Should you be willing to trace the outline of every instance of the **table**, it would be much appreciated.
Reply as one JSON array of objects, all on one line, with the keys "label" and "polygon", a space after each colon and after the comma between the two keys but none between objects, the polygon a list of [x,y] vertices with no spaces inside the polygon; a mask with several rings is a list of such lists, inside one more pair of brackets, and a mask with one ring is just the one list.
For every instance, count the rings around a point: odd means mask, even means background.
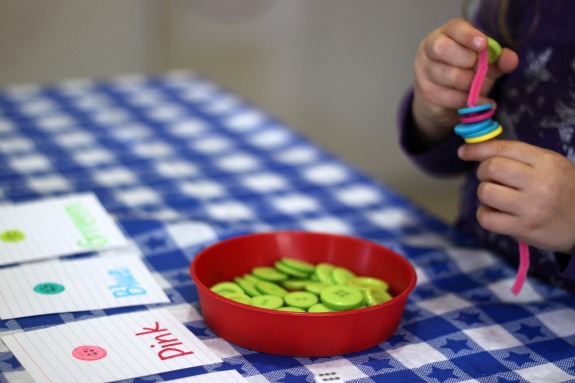
[{"label": "table", "polygon": [[[250,382],[312,382],[316,372],[333,369],[347,382],[552,382],[575,381],[575,296],[530,277],[518,298],[510,292],[516,270],[390,189],[208,78],[192,72],[177,71],[154,75],[129,75],[103,79],[77,79],[54,84],[10,86],[0,91],[0,203],[11,203],[79,192],[93,191],[143,253],[145,262],[158,278],[171,300],[171,310],[200,312],[196,290],[188,270],[194,255],[215,241],[245,233],[272,230],[293,229],[341,233],[365,238],[389,247],[409,259],[418,271],[418,285],[411,295],[398,331],[387,341],[363,352],[326,358],[293,358],[262,354],[232,345],[213,334],[199,316],[184,324],[222,357],[225,363],[134,379],[142,382],[169,380],[208,372],[235,369]],[[121,313],[125,308],[99,311],[60,314],[0,321],[0,336],[77,320]],[[20,382],[32,379],[0,341],[0,382]]]}]

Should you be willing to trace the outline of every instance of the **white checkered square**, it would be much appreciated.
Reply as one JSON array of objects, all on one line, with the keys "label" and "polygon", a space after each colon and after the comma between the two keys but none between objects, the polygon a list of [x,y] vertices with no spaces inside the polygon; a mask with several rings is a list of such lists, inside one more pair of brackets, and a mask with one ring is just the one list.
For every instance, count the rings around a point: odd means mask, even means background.
[{"label": "white checkered square", "polygon": [[16,137],[4,139],[0,139],[0,152],[7,154],[12,154],[28,152],[32,151],[34,149],[34,145],[32,141],[24,137]]},{"label": "white checkered square", "polygon": [[320,207],[320,205],[316,199],[304,194],[291,194],[272,198],[271,202],[275,208],[284,213],[289,214],[297,214],[318,211]]},{"label": "white checkered square", "polygon": [[196,137],[202,134],[208,130],[209,126],[203,121],[199,119],[191,117],[186,118],[188,119],[170,125],[167,127],[167,131],[174,136],[182,138],[189,138]]},{"label": "white checkered square", "polygon": [[72,190],[72,187],[68,181],[63,177],[59,175],[50,175],[44,176],[35,177],[28,179],[27,183],[29,187],[39,193],[47,193],[68,191]]},{"label": "white checkered square", "polygon": [[206,210],[208,214],[213,218],[222,221],[233,221],[253,219],[254,215],[250,208],[246,205],[242,203],[230,201],[231,202],[226,202],[214,204],[210,204],[206,206]]},{"label": "white checkered square", "polygon": [[124,167],[115,167],[109,169],[101,170],[94,172],[92,176],[95,181],[102,185],[107,187],[111,187],[134,184],[138,181],[138,177],[129,169]]},{"label": "white checkered square", "polygon": [[15,126],[10,120],[6,119],[5,119],[0,116],[0,133],[9,133],[14,131],[15,130]]},{"label": "white checkered square", "polygon": [[353,229],[344,221],[334,217],[325,217],[321,218],[307,219],[302,222],[302,225],[306,230],[318,232],[326,232],[338,234],[348,234],[352,233]]},{"label": "white checkered square", "polygon": [[206,180],[200,180],[202,181],[190,182],[181,182],[179,186],[180,191],[184,194],[193,197],[203,199],[208,199],[213,198],[220,197],[226,194],[224,187],[220,184],[212,181]]},{"label": "white checkered square", "polygon": [[173,148],[166,143],[155,140],[156,141],[145,142],[137,144],[133,148],[133,152],[138,156],[144,158],[164,158],[173,155]]},{"label": "white checkered square", "polygon": [[489,326],[469,329],[464,329],[463,332],[472,340],[482,348],[487,351],[491,351],[520,346],[523,344],[503,327],[499,325],[493,325]]},{"label": "white checkered square", "polygon": [[349,176],[348,172],[346,168],[338,164],[332,163],[326,163],[312,166],[304,170],[302,176],[307,180],[312,183],[320,185],[332,185],[337,184],[343,182],[347,180]]},{"label": "white checkered square", "polygon": [[185,109],[178,105],[172,104],[163,104],[163,105],[155,107],[151,109],[147,110],[148,117],[156,121],[163,122],[170,122],[179,120],[184,117],[186,113]]},{"label": "white checkered square", "polygon": [[396,207],[391,207],[385,208],[367,214],[367,218],[371,221],[376,225],[385,229],[395,230],[400,229],[407,226],[412,226],[415,222],[414,217],[408,212],[403,209]]},{"label": "white checkered square", "polygon": [[497,262],[495,258],[489,251],[460,248],[449,248],[445,250],[448,256],[454,261],[455,261],[459,269],[466,274],[478,270],[486,268]]},{"label": "white checkered square", "polygon": [[236,357],[242,354],[236,350],[231,344],[221,338],[216,338],[214,339],[206,339],[202,341],[208,348],[221,358],[229,358]]},{"label": "white checkered square", "polygon": [[179,248],[183,249],[211,242],[217,239],[217,233],[210,225],[200,222],[186,221],[188,222],[174,223],[167,225],[166,230]]},{"label": "white checkered square", "polygon": [[416,343],[414,344],[410,344],[393,349],[387,350],[388,354],[405,366],[410,369],[418,368],[426,364],[439,362],[447,360],[447,357],[426,343]]},{"label": "white checkered square", "polygon": [[451,311],[458,310],[472,306],[473,304],[470,302],[461,298],[454,294],[447,294],[431,299],[418,302],[417,305],[428,311],[429,311],[437,315],[442,315],[446,313]]},{"label": "white checkered square", "polygon": [[155,161],[155,167],[158,173],[165,177],[172,178],[183,178],[195,175],[199,173],[198,167],[189,162],[182,160],[167,160],[163,161]]},{"label": "white checkered square", "polygon": [[58,132],[68,130],[76,127],[77,123],[72,117],[66,114],[52,114],[52,115],[41,117],[36,119],[36,125],[45,131],[52,132]]},{"label": "white checkered square", "polygon": [[115,192],[115,196],[117,200],[121,201],[124,205],[129,206],[138,206],[150,204],[154,204],[158,203],[161,199],[159,195],[153,190],[149,188],[141,187],[124,190]]},{"label": "white checkered square", "polygon": [[142,124],[134,123],[127,123],[129,124],[124,124],[115,129],[111,133],[112,137],[119,141],[126,142],[135,142],[152,136],[152,131],[146,126]]},{"label": "white checkered square", "polygon": [[551,363],[546,363],[548,364],[539,365],[519,370],[515,372],[528,382],[554,383],[571,382],[575,381],[575,376],[567,373],[555,365]]},{"label": "white checkered square", "polygon": [[216,161],[216,165],[221,169],[225,171],[232,172],[236,173],[249,171],[257,169],[260,165],[259,159],[253,156],[246,153],[236,153],[224,157]]},{"label": "white checkered square", "polygon": [[51,100],[47,98],[38,97],[22,103],[20,106],[20,112],[30,117],[41,116],[46,114],[53,113],[58,110],[58,105]]},{"label": "white checkered square", "polygon": [[276,160],[285,164],[292,165],[301,165],[310,164],[314,162],[318,157],[319,153],[316,149],[310,146],[299,146],[291,148],[278,152],[275,156]]},{"label": "white checkered square", "polygon": [[73,156],[76,162],[82,165],[87,166],[92,166],[101,164],[105,164],[114,162],[115,158],[112,152],[101,148],[95,148],[91,149],[78,150],[73,153]]},{"label": "white checkered square", "polygon": [[99,111],[110,107],[113,103],[109,98],[104,95],[97,93],[91,93],[87,94],[82,94],[76,97],[71,98],[71,102],[77,109],[88,112],[95,111]]},{"label": "white checkered square", "polygon": [[352,185],[352,186],[340,189],[335,191],[336,198],[344,204],[353,207],[364,207],[381,202],[382,198],[381,194],[374,188],[369,186],[361,185]]},{"label": "white checkered square", "polygon": [[150,107],[164,103],[164,96],[160,92],[153,90],[147,90],[132,94],[126,96],[126,101],[131,104],[136,106],[145,107]]},{"label": "white checkered square", "polygon": [[234,146],[232,142],[228,139],[222,136],[218,136],[212,135],[194,141],[190,143],[190,147],[195,151],[207,154],[214,154],[223,153],[230,150]]},{"label": "white checkered square", "polygon": [[503,302],[510,302],[515,304],[524,302],[522,303],[541,301],[542,299],[541,295],[536,291],[527,278],[519,294],[515,295],[512,291],[512,287],[515,282],[515,278],[509,278],[489,285],[488,287],[493,293],[496,296]]},{"label": "white checkered square", "polygon": [[107,108],[109,109],[98,110],[91,116],[94,121],[102,125],[114,125],[126,122],[130,120],[130,116],[128,112],[122,109],[118,108]]},{"label": "white checkered square", "polygon": [[559,337],[566,337],[570,336],[575,335],[575,326],[571,324],[575,324],[575,311],[571,309],[564,309],[538,314],[537,317],[544,325]]},{"label": "white checkered square", "polygon": [[334,372],[341,376],[342,380],[340,382],[350,381],[367,377],[367,375],[360,370],[355,366],[348,360],[344,359],[338,359],[332,361],[310,364],[306,366],[313,374],[317,376],[322,373]]},{"label": "white checkered square", "polygon": [[202,108],[204,112],[216,115],[222,115],[232,113],[235,109],[240,108],[242,104],[238,98],[232,95],[226,95],[211,101],[204,104]]},{"label": "white checkered square", "polygon": [[87,132],[81,131],[72,131],[74,132],[69,132],[55,136],[55,140],[61,147],[66,148],[76,148],[88,146],[93,145],[95,139],[93,135]]},{"label": "white checkered square", "polygon": [[265,122],[265,118],[264,114],[259,111],[255,110],[245,110],[225,119],[224,124],[227,127],[231,130],[238,132],[244,132],[251,131],[255,129]]},{"label": "white checkered square", "polygon": [[265,149],[272,149],[284,145],[289,142],[292,137],[287,131],[276,129],[267,130],[260,132],[254,134],[247,139],[249,143],[255,146]]},{"label": "white checkered square", "polygon": [[195,102],[204,102],[216,98],[218,89],[213,83],[206,82],[196,81],[192,86],[183,88],[181,91],[180,96],[183,100]]},{"label": "white checkered square", "polygon": [[45,156],[41,154],[34,154],[23,156],[13,157],[9,159],[9,164],[11,168],[21,173],[26,173],[43,172],[53,169],[50,160]]},{"label": "white checkered square", "polygon": [[259,173],[253,175],[247,176],[242,179],[243,184],[250,189],[260,193],[271,192],[285,189],[288,183],[285,178],[273,173]]}]

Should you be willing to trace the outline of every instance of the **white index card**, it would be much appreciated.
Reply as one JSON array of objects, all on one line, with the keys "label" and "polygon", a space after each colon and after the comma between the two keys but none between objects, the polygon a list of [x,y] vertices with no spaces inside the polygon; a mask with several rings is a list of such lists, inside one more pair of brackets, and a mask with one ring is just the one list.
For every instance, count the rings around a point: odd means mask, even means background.
[{"label": "white index card", "polygon": [[36,381],[60,383],[75,382],[106,382],[126,379],[209,364],[220,363],[224,361],[216,355],[168,311],[161,309],[84,320],[32,331],[4,336],[2,340]]},{"label": "white index card", "polygon": [[86,193],[27,202],[4,206],[0,207],[0,265],[4,265],[21,262],[75,254],[117,247],[125,246],[129,243],[119,228],[94,194]]},{"label": "white index card", "polygon": [[131,251],[124,254],[109,255],[69,260],[59,260],[21,265],[0,270],[0,318],[5,319],[56,313],[91,310],[156,303],[168,303],[169,299],[148,270],[137,253]]}]

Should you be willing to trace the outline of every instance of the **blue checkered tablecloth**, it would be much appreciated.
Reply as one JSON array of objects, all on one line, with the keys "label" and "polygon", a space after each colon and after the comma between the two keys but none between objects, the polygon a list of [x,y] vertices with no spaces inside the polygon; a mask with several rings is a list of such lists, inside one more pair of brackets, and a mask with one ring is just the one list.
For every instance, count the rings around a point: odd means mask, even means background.
[{"label": "blue checkered tablecloth", "polygon": [[[557,288],[530,278],[518,298],[510,292],[515,270],[413,204],[211,80],[190,72],[174,72],[153,76],[136,75],[97,80],[77,80],[48,85],[23,85],[0,89],[0,203],[11,203],[79,192],[94,192],[143,254],[143,259],[172,300],[169,309],[177,313],[194,311],[199,315],[184,324],[222,358],[224,363],[134,379],[143,382],[168,380],[234,368],[250,382],[312,382],[319,371],[334,370],[347,382],[477,382],[494,383],[533,382],[550,383],[575,381],[575,297]],[[410,260],[418,272],[418,285],[411,295],[398,330],[389,340],[371,349],[352,354],[326,358],[290,358],[257,353],[228,343],[214,335],[202,320],[195,286],[189,275],[189,265],[195,254],[213,242],[247,232],[292,229],[341,233],[366,238],[392,248]],[[0,321],[0,336],[83,319],[145,309],[138,307],[40,316]],[[32,379],[11,352],[0,342],[0,382],[24,382]]]}]

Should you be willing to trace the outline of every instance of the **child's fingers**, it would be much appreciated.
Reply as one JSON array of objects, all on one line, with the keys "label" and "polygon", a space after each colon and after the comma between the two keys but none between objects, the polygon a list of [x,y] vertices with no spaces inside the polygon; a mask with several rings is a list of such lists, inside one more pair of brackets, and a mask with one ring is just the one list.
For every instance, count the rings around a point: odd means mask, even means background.
[{"label": "child's fingers", "polygon": [[501,140],[491,140],[489,141],[472,144],[463,144],[458,150],[458,155],[460,159],[468,161],[483,161],[490,157],[499,156],[515,160],[530,165],[534,165],[536,160],[537,153],[534,153],[532,145],[517,141]]},{"label": "child's fingers", "polygon": [[463,19],[452,19],[440,28],[440,32],[446,35],[462,46],[477,52],[487,48],[487,39],[485,35],[471,24]]},{"label": "child's fingers", "polygon": [[474,73],[472,69],[464,69],[439,62],[432,62],[426,69],[429,78],[437,84],[445,87],[454,89],[465,92],[469,92],[469,87],[473,79]]}]

